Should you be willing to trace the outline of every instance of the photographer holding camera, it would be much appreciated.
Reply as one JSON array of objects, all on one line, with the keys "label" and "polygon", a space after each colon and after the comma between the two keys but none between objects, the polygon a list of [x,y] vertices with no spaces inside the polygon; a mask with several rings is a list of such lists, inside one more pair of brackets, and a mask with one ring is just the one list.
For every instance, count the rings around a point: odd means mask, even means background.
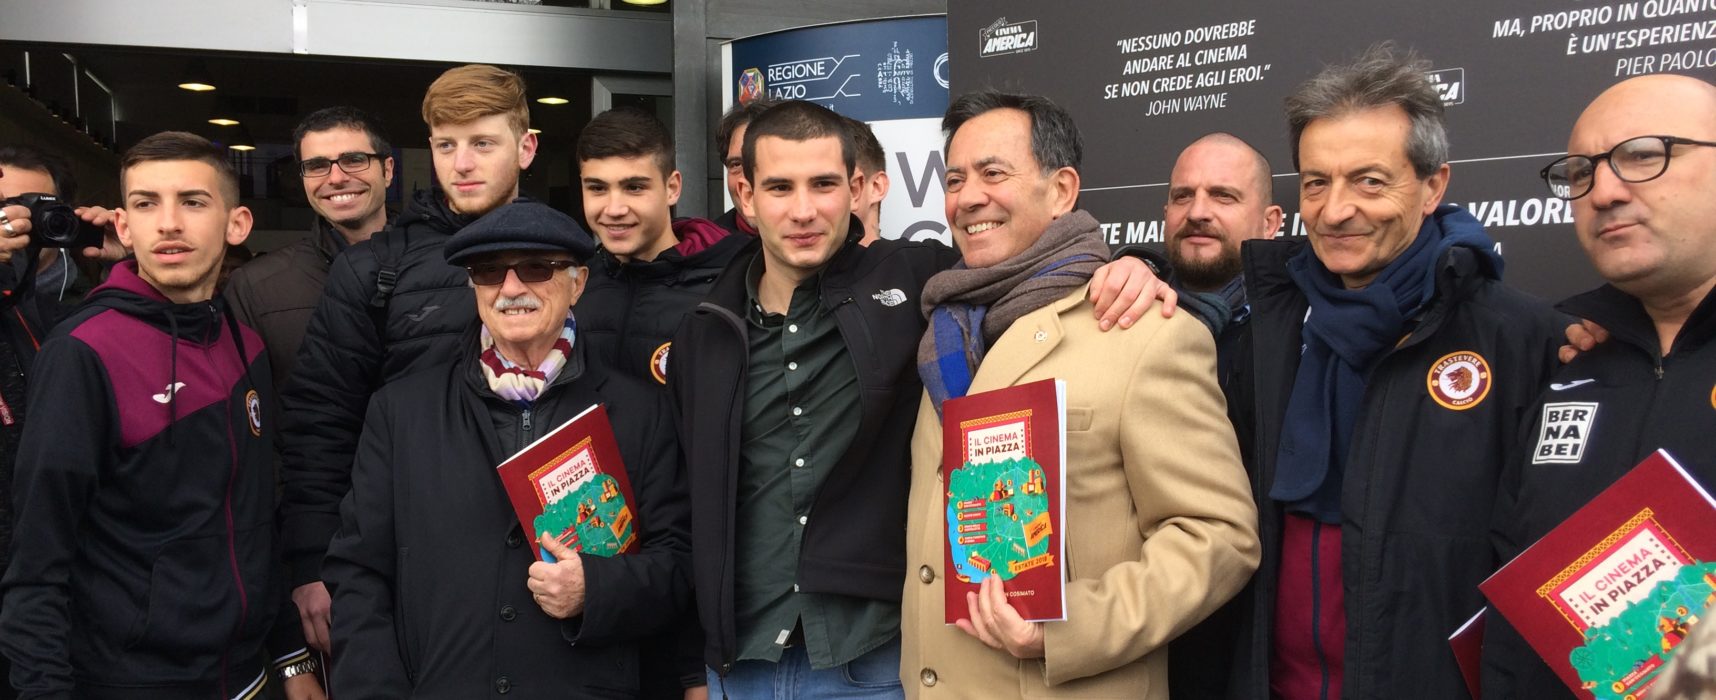
[{"label": "photographer holding camera", "polygon": [[[100,207],[73,208],[65,202],[75,195],[75,182],[66,163],[56,157],[31,146],[0,146],[0,264],[0,321],[0,572],[9,564],[12,540],[11,487],[15,460],[23,425],[28,372],[41,342],[59,316],[58,300],[36,294],[35,275],[42,256],[62,253],[56,248],[70,248],[87,258],[117,260],[125,251],[116,242],[109,247],[104,240],[113,212]],[[12,697],[5,683],[0,683],[0,697]],[[6,661],[0,658],[0,679],[7,674]]]}]

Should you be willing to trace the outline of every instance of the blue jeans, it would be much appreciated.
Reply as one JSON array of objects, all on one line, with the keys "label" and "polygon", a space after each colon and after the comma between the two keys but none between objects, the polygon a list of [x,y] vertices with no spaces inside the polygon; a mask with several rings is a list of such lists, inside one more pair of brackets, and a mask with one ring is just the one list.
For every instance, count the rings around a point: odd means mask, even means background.
[{"label": "blue jeans", "polygon": [[764,661],[739,661],[723,679],[712,669],[707,670],[709,700],[720,700],[723,696],[730,700],[902,700],[904,696],[900,680],[900,640],[897,638],[839,667],[819,670],[812,669],[803,645],[786,648],[777,664]]}]

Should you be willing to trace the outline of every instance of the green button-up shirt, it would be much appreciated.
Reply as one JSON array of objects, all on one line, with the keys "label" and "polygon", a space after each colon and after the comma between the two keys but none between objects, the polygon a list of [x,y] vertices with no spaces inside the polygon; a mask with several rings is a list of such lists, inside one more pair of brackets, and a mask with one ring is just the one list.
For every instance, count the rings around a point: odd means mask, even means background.
[{"label": "green button-up shirt", "polygon": [[830,594],[800,593],[796,585],[804,527],[817,514],[811,511],[815,497],[833,467],[855,439],[860,416],[857,371],[830,309],[822,304],[818,291],[820,276],[807,280],[795,290],[786,315],[766,313],[757,301],[762,262],[759,257],[748,272],[748,324],[749,364],[744,407],[736,515],[735,608],[739,659],[778,661],[795,627],[802,624],[804,644],[813,668],[830,668],[844,664],[891,640],[899,631],[898,604]]}]

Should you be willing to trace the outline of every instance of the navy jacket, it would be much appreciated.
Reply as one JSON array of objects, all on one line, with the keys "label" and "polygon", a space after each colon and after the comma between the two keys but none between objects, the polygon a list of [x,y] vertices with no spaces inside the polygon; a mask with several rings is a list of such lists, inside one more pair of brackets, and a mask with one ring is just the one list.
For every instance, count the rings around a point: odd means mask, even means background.
[{"label": "navy jacket", "polygon": [[[1342,576],[1346,621],[1343,691],[1347,698],[1459,698],[1467,693],[1446,638],[1485,604],[1476,586],[1499,565],[1489,534],[1490,511],[1508,452],[1534,398],[1554,369],[1565,320],[1546,305],[1478,273],[1478,261],[1470,249],[1454,248],[1439,261],[1435,295],[1406,336],[1370,370],[1342,485]],[[1249,357],[1236,367],[1253,398],[1255,425],[1250,467],[1264,557],[1252,584],[1221,614],[1234,625],[1234,655],[1211,658],[1201,672],[1227,682],[1227,697],[1268,699],[1275,599],[1282,552],[1283,507],[1270,497],[1283,421],[1299,362],[1307,301],[1286,272],[1286,262],[1306,244],[1306,240],[1248,241],[1243,245],[1244,271],[1251,308]],[[1439,396],[1430,387],[1437,368],[1456,354],[1474,355],[1483,360],[1467,396]]]}]

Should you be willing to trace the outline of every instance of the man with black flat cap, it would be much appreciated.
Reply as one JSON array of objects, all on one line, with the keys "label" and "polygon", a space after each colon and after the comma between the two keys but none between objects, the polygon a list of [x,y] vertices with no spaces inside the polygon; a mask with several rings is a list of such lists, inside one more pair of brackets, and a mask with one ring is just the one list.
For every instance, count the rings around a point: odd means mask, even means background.
[{"label": "man with black flat cap", "polygon": [[[525,697],[637,695],[638,641],[670,624],[690,601],[686,494],[680,477],[671,415],[660,392],[621,375],[588,373],[571,308],[583,290],[593,239],[576,221],[542,204],[520,200],[498,208],[451,238],[444,247],[447,262],[465,267],[475,291],[478,317],[456,362],[412,375],[384,387],[371,401],[354,465],[351,491],[341,505],[341,527],[331,544],[322,572],[333,597],[334,687],[341,698],[463,697],[518,691]],[[578,554],[545,536],[539,542],[558,562],[536,562],[532,540],[515,517],[494,466],[598,402],[606,406],[637,502],[641,552],[609,558]]]}]

